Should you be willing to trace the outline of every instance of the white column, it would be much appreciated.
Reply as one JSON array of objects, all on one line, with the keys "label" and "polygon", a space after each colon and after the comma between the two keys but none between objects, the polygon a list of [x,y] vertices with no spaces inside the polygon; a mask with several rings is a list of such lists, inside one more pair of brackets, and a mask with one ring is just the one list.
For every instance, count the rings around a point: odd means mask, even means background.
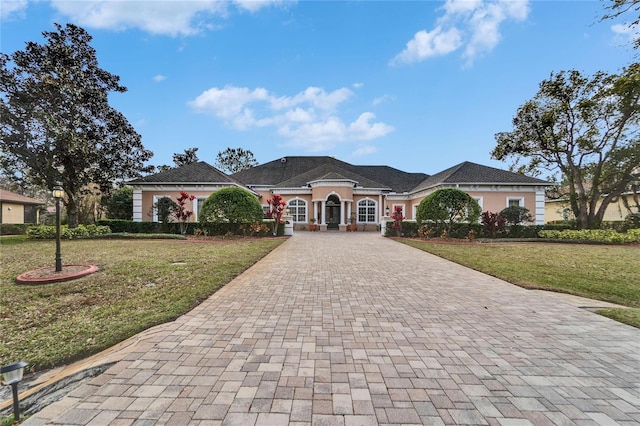
[{"label": "white column", "polygon": [[326,202],[324,199],[321,203],[321,224],[325,225],[326,223]]},{"label": "white column", "polygon": [[543,189],[536,191],[535,206],[535,221],[536,225],[545,225],[545,193]]},{"label": "white column", "polygon": [[345,201],[342,201],[341,199],[341,211],[340,209],[341,214],[340,221],[340,225],[345,225],[346,223],[345,219],[346,205]]},{"label": "white column", "polygon": [[133,189],[133,222],[142,222],[142,189]]},{"label": "white column", "polygon": [[350,222],[352,210],[353,201],[351,201],[347,203],[347,217],[349,222]]}]

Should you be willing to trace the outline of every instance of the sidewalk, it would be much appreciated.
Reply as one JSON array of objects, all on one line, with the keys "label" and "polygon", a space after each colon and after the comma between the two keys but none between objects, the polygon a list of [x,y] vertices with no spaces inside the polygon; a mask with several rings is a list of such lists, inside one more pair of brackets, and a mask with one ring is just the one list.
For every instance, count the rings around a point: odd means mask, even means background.
[{"label": "sidewalk", "polygon": [[526,290],[381,237],[378,233],[299,233],[188,314],[159,329],[133,347],[112,368],[27,420],[24,425],[290,425],[464,424],[480,425],[611,424],[640,424],[640,330],[601,317],[577,306],[593,306],[593,302]]}]

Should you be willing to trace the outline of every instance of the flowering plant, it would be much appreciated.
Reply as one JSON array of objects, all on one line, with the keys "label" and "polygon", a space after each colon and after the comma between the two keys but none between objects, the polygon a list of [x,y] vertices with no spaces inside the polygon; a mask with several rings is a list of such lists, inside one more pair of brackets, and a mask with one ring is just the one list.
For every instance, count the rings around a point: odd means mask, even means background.
[{"label": "flowering plant", "polygon": [[184,191],[180,191],[180,195],[177,199],[177,206],[174,212],[174,217],[180,222],[180,226],[181,234],[184,235],[186,234],[188,227],[188,222],[189,218],[193,215],[193,211],[186,209],[186,200],[192,201],[196,199],[195,195],[189,194]]},{"label": "flowering plant", "polygon": [[402,221],[406,218],[403,214],[402,207],[400,206],[395,206],[394,209],[393,214],[390,216],[393,220],[392,228],[396,230],[396,234],[397,236],[401,236],[402,230]]},{"label": "flowering plant", "polygon": [[267,200],[268,205],[268,209],[267,216],[275,220],[273,232],[274,237],[277,233],[278,228],[286,209],[286,203],[282,197],[278,194],[274,194],[273,197]]}]

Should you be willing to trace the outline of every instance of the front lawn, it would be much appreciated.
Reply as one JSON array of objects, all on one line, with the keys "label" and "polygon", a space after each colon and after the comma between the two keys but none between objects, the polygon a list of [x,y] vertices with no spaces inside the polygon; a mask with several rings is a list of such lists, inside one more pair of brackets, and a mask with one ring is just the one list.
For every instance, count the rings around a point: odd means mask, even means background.
[{"label": "front lawn", "polygon": [[640,328],[640,277],[638,270],[640,263],[640,248],[631,246],[585,245],[536,243],[472,244],[441,244],[420,240],[398,239],[398,241],[499,278],[525,288],[549,290],[568,293],[588,298],[610,302],[629,307],[634,309],[609,309],[598,313]]},{"label": "front lawn", "polygon": [[63,364],[98,352],[155,325],[170,321],[189,311],[221,287],[282,243],[284,239],[185,240],[74,240],[62,242],[62,256],[64,264],[84,263],[95,264],[101,269],[92,275],[69,282],[30,286],[15,284],[15,278],[23,272],[54,264],[55,242],[0,238],[0,366],[19,360],[28,361],[31,370],[38,370]]}]

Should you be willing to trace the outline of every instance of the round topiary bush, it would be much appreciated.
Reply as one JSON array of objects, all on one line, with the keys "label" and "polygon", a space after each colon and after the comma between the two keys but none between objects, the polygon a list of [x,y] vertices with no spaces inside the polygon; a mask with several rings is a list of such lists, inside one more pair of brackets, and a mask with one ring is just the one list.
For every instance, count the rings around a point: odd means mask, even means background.
[{"label": "round topiary bush", "polygon": [[464,222],[473,223],[478,221],[481,213],[481,209],[477,201],[468,194],[460,190],[451,188],[437,190],[423,199],[417,208],[416,213],[416,220],[419,227],[428,223],[433,224],[436,229],[445,229],[450,234],[452,225]]},{"label": "round topiary bush", "polygon": [[261,205],[256,196],[248,191],[238,187],[227,187],[219,190],[210,195],[204,202],[202,208],[199,212],[199,222],[204,226],[213,223],[225,223],[238,224],[258,222],[262,221],[264,217],[264,213]]}]

